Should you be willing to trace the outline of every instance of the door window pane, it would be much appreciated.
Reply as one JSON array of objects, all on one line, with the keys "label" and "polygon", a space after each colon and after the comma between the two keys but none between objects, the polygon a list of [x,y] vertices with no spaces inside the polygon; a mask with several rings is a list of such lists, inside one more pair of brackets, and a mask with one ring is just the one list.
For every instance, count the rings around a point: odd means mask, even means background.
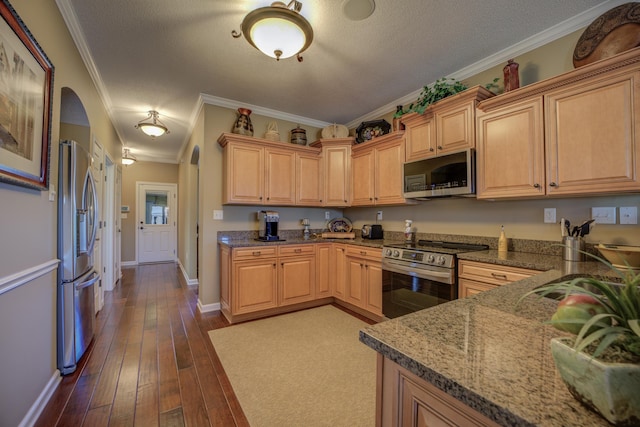
[{"label": "door window pane", "polygon": [[145,212],[145,223],[150,225],[157,224],[168,224],[169,211],[168,202],[168,191],[157,191],[146,191],[145,204],[146,207]]}]

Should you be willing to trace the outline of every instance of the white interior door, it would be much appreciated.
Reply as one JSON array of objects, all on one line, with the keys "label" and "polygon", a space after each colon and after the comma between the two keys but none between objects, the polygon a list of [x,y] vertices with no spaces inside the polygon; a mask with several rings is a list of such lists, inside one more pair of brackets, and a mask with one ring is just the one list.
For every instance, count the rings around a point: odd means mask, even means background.
[{"label": "white interior door", "polygon": [[116,165],[114,188],[115,193],[114,197],[115,209],[115,224],[114,222],[115,234],[114,250],[115,266],[115,270],[114,275],[116,282],[122,277],[121,268],[121,225],[122,215],[121,211],[122,177],[122,169],[120,165]]},{"label": "white interior door", "polygon": [[177,188],[176,184],[144,183],[138,183],[137,192],[137,233],[138,263],[175,261],[176,254],[177,220],[176,198]]},{"label": "white interior door", "polygon": [[114,204],[115,195],[114,182],[115,184],[114,164],[109,154],[105,152],[104,159],[104,192],[103,196],[104,206],[103,213],[104,217],[102,238],[103,244],[103,291],[112,291],[117,280],[114,274],[115,265],[114,248],[116,218]]}]

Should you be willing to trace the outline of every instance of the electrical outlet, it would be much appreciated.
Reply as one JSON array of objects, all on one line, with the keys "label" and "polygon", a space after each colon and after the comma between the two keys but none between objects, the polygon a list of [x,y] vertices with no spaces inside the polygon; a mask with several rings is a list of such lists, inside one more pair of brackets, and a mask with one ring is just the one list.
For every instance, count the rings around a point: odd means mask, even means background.
[{"label": "electrical outlet", "polygon": [[556,208],[545,208],[544,211],[544,223],[555,223],[556,221]]},{"label": "electrical outlet", "polygon": [[377,217],[376,217],[378,221],[381,221],[383,218],[383,212],[381,211],[377,211]]},{"label": "electrical outlet", "polygon": [[620,224],[637,224],[637,207],[620,207]]},{"label": "electrical outlet", "polygon": [[330,211],[325,211],[325,220],[330,220],[331,218],[331,216]]},{"label": "electrical outlet", "polygon": [[214,210],[213,213],[213,219],[216,220],[223,220],[223,210]]},{"label": "electrical outlet", "polygon": [[592,219],[594,219],[596,224],[616,224],[616,207],[592,207]]}]

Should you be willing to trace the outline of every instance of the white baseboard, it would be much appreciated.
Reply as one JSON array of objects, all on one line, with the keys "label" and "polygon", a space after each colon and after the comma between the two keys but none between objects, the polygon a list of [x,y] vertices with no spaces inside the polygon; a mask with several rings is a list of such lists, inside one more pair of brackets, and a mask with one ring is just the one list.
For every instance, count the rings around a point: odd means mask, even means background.
[{"label": "white baseboard", "polygon": [[136,266],[138,265],[137,261],[122,261],[121,264],[122,267],[127,267]]},{"label": "white baseboard", "polygon": [[43,410],[46,406],[53,393],[62,379],[59,371],[56,369],[53,375],[48,382],[19,425],[19,427],[29,427],[34,426]]},{"label": "white baseboard", "polygon": [[194,285],[198,285],[199,283],[197,278],[193,279],[189,278],[188,274],[179,259],[177,261],[181,272],[186,283],[191,286]]},{"label": "white baseboard", "polygon": [[219,301],[218,303],[208,304],[202,304],[201,300],[199,298],[198,301],[197,306],[200,313],[203,313],[215,311],[219,311],[221,307]]}]

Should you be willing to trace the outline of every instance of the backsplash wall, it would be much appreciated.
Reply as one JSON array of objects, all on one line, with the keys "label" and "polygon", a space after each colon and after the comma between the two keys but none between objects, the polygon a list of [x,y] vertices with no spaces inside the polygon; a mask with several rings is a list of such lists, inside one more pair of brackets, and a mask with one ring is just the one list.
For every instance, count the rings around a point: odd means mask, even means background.
[{"label": "backsplash wall", "polygon": [[[354,228],[361,228],[363,224],[381,223],[385,231],[403,231],[405,219],[411,219],[416,232],[457,235],[498,237],[501,225],[505,225],[506,236],[511,239],[520,239],[561,241],[559,220],[563,217],[570,220],[573,225],[578,225],[591,217],[591,207],[616,207],[616,225],[596,224],[585,240],[589,243],[610,243],[630,245],[640,245],[640,225],[619,225],[619,207],[635,207],[640,209],[640,195],[635,194],[624,196],[530,200],[488,201],[466,198],[448,198],[423,201],[413,206],[362,208],[347,208],[342,213],[353,222]],[[552,224],[543,222],[545,208],[556,208],[556,223]],[[376,220],[376,211],[383,211],[381,222]]]}]

